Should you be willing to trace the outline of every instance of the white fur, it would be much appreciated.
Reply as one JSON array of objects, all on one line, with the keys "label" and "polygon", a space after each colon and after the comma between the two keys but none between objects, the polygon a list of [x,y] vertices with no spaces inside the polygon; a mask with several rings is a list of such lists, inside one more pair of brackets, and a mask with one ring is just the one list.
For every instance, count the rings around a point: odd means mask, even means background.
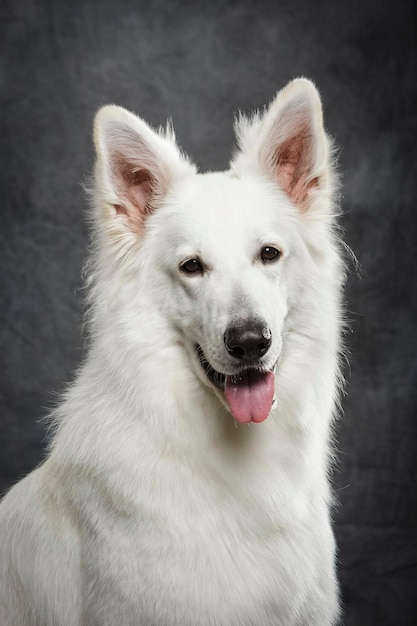
[{"label": "white fur", "polygon": [[[0,507],[0,625],[5,626],[162,626],[331,626],[338,622],[338,594],[335,570],[335,547],[330,521],[331,496],[328,479],[332,419],[337,396],[340,320],[339,301],[343,270],[333,229],[333,178],[318,93],[310,82],[300,78],[281,91],[264,115],[238,122],[239,149],[228,172],[199,174],[178,149],[172,132],[156,134],[140,119],[117,107],[106,107],[98,113],[95,128],[97,159],[93,225],[94,247],[88,273],[90,343],[88,355],[55,414],[55,432],[47,460],[11,490]],[[276,361],[276,402],[269,417],[260,424],[239,424],[234,422],[222,393],[208,382],[193,348],[199,342],[213,368],[229,374],[232,366],[221,339],[236,307],[240,316],[253,311],[267,321],[274,339],[263,364],[270,369]],[[308,142],[297,190],[292,196],[292,151],[279,156],[302,123],[301,139]],[[197,256],[206,263],[204,275],[187,276],[178,267],[185,259]],[[274,245],[282,251],[282,259],[266,266],[258,258],[262,245]]]}]

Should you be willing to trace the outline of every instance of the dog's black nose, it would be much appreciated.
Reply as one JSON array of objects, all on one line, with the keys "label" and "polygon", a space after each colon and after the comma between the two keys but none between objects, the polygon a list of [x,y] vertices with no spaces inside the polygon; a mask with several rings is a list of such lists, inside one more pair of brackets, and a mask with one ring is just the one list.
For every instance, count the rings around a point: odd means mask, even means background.
[{"label": "dog's black nose", "polygon": [[255,319],[249,319],[229,326],[224,335],[224,343],[229,354],[242,361],[248,363],[254,362],[265,354],[268,350],[271,344],[272,338],[272,334],[270,330],[262,320]]}]

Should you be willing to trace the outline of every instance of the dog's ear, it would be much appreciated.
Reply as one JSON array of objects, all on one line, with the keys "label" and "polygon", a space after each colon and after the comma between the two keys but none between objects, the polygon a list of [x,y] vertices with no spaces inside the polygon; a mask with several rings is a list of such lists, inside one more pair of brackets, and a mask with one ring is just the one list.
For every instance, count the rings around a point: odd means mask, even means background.
[{"label": "dog's ear", "polygon": [[264,115],[255,117],[251,122],[242,117],[237,123],[237,130],[240,152],[232,164],[232,168],[240,172],[248,168],[257,170],[273,179],[301,211],[309,211],[317,197],[330,189],[329,142],[324,130],[321,102],[319,94],[313,83],[305,79],[296,79],[279,92]]},{"label": "dog's ear", "polygon": [[157,208],[175,179],[194,171],[193,167],[184,157],[176,144],[172,129],[168,128],[165,133],[153,131],[144,121],[121,107],[111,105],[101,108],[95,117],[94,136],[97,156],[95,188],[99,203],[104,208],[106,219],[112,221],[113,230],[116,224],[140,233],[147,216]]}]

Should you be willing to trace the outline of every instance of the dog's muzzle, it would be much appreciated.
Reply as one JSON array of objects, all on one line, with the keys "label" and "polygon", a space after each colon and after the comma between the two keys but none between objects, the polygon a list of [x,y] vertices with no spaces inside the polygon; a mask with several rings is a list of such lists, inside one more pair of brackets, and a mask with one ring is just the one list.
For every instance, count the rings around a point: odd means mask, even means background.
[{"label": "dog's muzzle", "polygon": [[225,400],[232,414],[237,421],[243,423],[264,421],[269,415],[275,399],[275,365],[272,371],[263,369],[260,365],[260,358],[268,351],[272,338],[258,332],[253,334],[245,333],[243,342],[241,333],[238,343],[231,332],[228,336],[228,352],[238,359],[240,367],[236,374],[230,375],[219,372],[213,368],[205,356],[201,346],[197,345],[196,350],[199,362],[205,373],[206,377],[211,384],[224,393]]}]

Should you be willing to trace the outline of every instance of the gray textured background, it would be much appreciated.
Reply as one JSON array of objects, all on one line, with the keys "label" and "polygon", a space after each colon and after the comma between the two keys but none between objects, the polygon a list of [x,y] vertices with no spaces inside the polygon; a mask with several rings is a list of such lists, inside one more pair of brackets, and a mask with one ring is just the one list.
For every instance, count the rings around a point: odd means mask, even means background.
[{"label": "gray textured background", "polygon": [[80,273],[89,240],[83,215],[88,205],[80,184],[93,168],[91,129],[94,112],[102,104],[114,102],[136,111],[155,126],[172,117],[182,147],[205,169],[225,168],[233,145],[232,112],[264,106],[289,79],[302,74],[315,80],[323,96],[327,128],[341,148],[339,162],[344,181],[344,236],[361,263],[360,275],[352,272],[346,293],[352,332],[347,339],[351,353],[345,413],[339,428],[340,467],[333,478],[340,502],[335,518],[346,626],[414,626],[417,622],[417,535],[417,445],[416,384],[417,380],[416,163],[416,38],[413,2],[364,0],[360,2],[314,1],[234,2],[96,0],[3,0],[0,7],[0,77],[1,275],[0,490],[4,490],[41,461],[45,432],[38,418],[46,413],[79,361],[83,351],[79,328],[82,313]]}]

